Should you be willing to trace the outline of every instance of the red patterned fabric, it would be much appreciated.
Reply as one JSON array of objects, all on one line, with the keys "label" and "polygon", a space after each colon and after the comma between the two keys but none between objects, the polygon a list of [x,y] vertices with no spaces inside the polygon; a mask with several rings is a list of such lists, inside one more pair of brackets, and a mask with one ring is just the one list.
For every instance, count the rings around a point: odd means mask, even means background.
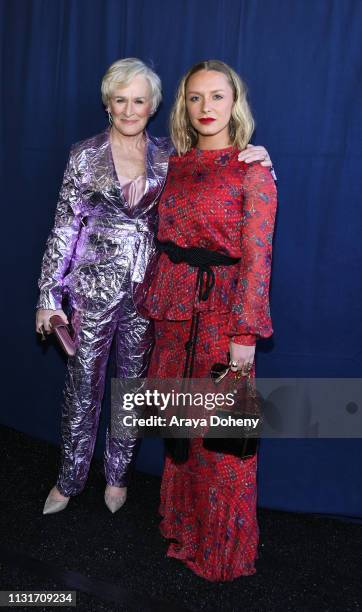
[{"label": "red patterned fabric", "polygon": [[216,282],[208,300],[200,303],[195,290],[197,270],[185,263],[172,264],[166,254],[161,255],[156,275],[152,283],[146,305],[149,315],[155,319],[186,320],[191,318],[193,310],[210,311],[230,314],[226,332],[229,336],[244,336],[235,340],[242,344],[255,344],[255,337],[269,337],[272,333],[268,294],[270,275],[272,241],[276,204],[276,189],[269,170],[258,163],[249,165],[237,160],[238,150],[232,146],[226,149],[214,151],[194,149],[182,157],[175,156],[171,157],[166,185],[159,206],[159,226],[158,237],[161,241],[170,240],[183,247],[197,246],[220,252],[233,257],[241,257],[241,262],[232,266],[214,267]]},{"label": "red patterned fabric", "polygon": [[[163,517],[160,527],[162,534],[173,541],[169,545],[167,555],[179,559],[198,575],[211,581],[229,581],[241,576],[255,573],[254,561],[257,556],[258,528],[256,513],[256,476],[257,458],[242,460],[230,455],[205,450],[202,445],[202,439],[191,440],[188,461],[182,464],[175,464],[171,458],[166,457],[161,488],[160,513]],[[176,378],[182,375],[185,342],[188,338],[190,321],[155,321],[156,342],[149,371],[149,378]],[[209,376],[211,365],[216,362],[225,362],[230,339],[225,333],[228,314],[201,313],[194,369],[194,377],[204,378]]]},{"label": "red patterned fabric", "polygon": [[[276,204],[276,190],[269,171],[258,164],[239,163],[237,149],[230,147],[219,151],[202,151],[194,149],[182,157],[171,157],[167,181],[159,206],[159,241],[171,240],[182,247],[199,246],[241,259],[240,263],[230,266],[214,267],[216,282],[207,301],[199,303],[196,288],[197,269],[185,263],[174,264],[162,253],[145,305],[150,316],[155,319],[156,340],[149,371],[149,378],[169,378],[182,376],[185,359],[185,344],[188,339],[193,311],[201,311],[193,377],[208,377],[212,363],[226,362],[230,338],[241,344],[254,344],[256,337],[269,337],[272,333],[268,296],[271,261],[271,250]],[[165,537],[172,539],[167,554],[181,560],[197,574],[211,581],[226,581],[255,572],[254,562],[257,555],[258,529],[256,517],[256,457],[243,461],[233,456],[204,450],[201,439],[191,440],[188,462],[176,464],[167,456],[161,487],[161,530]]]}]

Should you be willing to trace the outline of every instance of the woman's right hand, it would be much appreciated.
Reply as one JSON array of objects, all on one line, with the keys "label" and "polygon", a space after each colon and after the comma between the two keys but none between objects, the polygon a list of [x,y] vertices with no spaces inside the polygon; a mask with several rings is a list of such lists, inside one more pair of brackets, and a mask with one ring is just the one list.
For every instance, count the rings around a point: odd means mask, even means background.
[{"label": "woman's right hand", "polygon": [[50,318],[54,315],[59,315],[66,324],[69,324],[68,319],[66,315],[62,309],[55,310],[45,309],[39,308],[36,313],[36,332],[44,335],[44,332],[49,334],[52,331],[50,323]]}]

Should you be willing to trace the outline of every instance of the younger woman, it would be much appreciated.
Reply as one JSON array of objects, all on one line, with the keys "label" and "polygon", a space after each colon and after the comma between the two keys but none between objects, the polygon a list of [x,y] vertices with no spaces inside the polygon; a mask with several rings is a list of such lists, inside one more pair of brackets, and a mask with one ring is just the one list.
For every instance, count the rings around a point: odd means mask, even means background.
[{"label": "younger woman", "polygon": [[[245,87],[237,74],[221,61],[206,61],[192,67],[181,80],[171,116],[171,133],[177,154],[170,158],[167,180],[159,205],[158,241],[162,252],[146,303],[149,314],[155,321],[156,342],[149,371],[149,378],[175,378],[184,375],[207,378],[214,362],[226,362],[230,352],[231,369],[253,373],[256,338],[270,336],[272,332],[268,298],[273,230],[276,207],[276,190],[270,171],[259,164],[239,163],[238,152],[247,146],[253,131],[253,120],[246,98]],[[224,581],[255,573],[254,561],[257,555],[258,529],[256,514],[256,456],[243,460],[234,456],[206,450],[201,438],[190,441],[187,457],[167,455],[161,490],[161,532],[171,540],[167,555],[181,560],[197,574],[212,581]],[[197,247],[204,263],[202,269],[194,258],[195,252],[191,247]],[[190,372],[190,353],[194,355]],[[195,330],[195,313],[198,323]]]}]

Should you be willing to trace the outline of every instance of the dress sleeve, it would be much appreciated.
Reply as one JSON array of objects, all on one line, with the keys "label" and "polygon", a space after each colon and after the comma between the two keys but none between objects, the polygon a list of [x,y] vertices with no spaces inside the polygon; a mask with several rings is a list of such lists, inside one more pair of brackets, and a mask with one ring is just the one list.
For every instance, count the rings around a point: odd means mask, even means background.
[{"label": "dress sleeve", "polygon": [[74,155],[71,151],[65,171],[56,209],[54,224],[47,241],[45,251],[42,262],[41,273],[38,283],[40,294],[37,304],[37,308],[52,309],[60,309],[62,305],[63,279],[68,269],[77,240],[81,223],[81,203],[79,186]]},{"label": "dress sleeve", "polygon": [[243,203],[243,212],[241,228],[241,250],[242,254],[238,282],[229,320],[228,333],[237,344],[254,345],[257,337],[270,337],[273,332],[270,314],[269,301],[269,290],[272,254],[272,246],[277,200],[275,184],[269,170],[263,167],[258,162],[248,166],[243,185],[244,196]]}]

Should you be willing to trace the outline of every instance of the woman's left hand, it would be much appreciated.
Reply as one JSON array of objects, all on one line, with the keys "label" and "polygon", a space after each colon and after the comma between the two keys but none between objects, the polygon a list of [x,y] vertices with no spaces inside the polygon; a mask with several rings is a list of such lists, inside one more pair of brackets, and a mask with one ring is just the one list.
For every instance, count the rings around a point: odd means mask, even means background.
[{"label": "woman's left hand", "polygon": [[257,161],[261,162],[261,165],[265,167],[271,167],[273,165],[268,152],[263,146],[256,146],[248,144],[246,148],[238,154],[238,161],[243,161],[246,163],[257,162]]},{"label": "woman's left hand", "polygon": [[230,341],[229,349],[230,353],[230,369],[235,372],[241,370],[243,374],[247,374],[251,370],[253,366],[255,354],[255,346],[248,346],[237,344],[232,341]]}]

